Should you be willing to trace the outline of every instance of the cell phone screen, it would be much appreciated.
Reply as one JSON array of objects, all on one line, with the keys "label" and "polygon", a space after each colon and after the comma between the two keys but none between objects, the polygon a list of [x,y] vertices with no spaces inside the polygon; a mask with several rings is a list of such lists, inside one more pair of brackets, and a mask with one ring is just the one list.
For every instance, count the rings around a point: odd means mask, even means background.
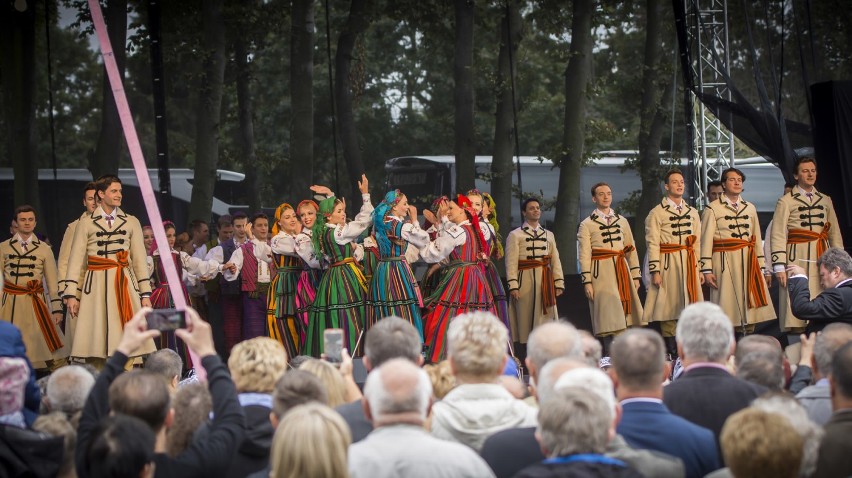
[{"label": "cell phone screen", "polygon": [[334,363],[339,363],[342,361],[343,331],[342,329],[326,329],[323,334],[324,340],[324,345],[323,349],[327,361]]},{"label": "cell phone screen", "polygon": [[148,329],[154,329],[162,331],[173,331],[179,328],[186,328],[186,324],[185,311],[173,309],[153,309],[146,317]]}]

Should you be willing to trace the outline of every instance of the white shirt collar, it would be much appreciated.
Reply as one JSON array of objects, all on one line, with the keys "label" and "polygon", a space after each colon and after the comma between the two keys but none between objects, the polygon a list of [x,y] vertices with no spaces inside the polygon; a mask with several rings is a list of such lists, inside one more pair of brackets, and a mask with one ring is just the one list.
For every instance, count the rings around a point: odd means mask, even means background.
[{"label": "white shirt collar", "polygon": [[666,200],[672,207],[676,208],[680,206],[680,207],[685,208],[686,204],[682,197],[681,200],[680,204],[675,203],[671,198],[667,196]]},{"label": "white shirt collar", "polygon": [[620,402],[622,405],[632,403],[654,403],[661,404],[664,402],[660,399],[653,398],[647,397],[636,397],[634,398],[625,399]]},{"label": "white shirt collar", "polygon": [[852,277],[850,277],[838,283],[835,287],[836,288],[837,288],[846,283],[852,281]]}]

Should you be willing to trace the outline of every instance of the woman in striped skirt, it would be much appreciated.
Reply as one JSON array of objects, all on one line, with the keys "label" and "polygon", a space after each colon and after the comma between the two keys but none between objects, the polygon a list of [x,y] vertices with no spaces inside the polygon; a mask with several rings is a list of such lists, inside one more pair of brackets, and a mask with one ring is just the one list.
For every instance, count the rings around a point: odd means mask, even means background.
[{"label": "woman in striped skirt", "polygon": [[423,330],[421,318],[422,297],[418,284],[406,258],[406,252],[411,245],[418,248],[426,247],[430,242],[428,233],[422,230],[417,221],[417,209],[408,204],[406,196],[397,190],[387,193],[383,201],[378,205],[373,213],[373,226],[375,239],[378,245],[379,259],[372,273],[367,302],[367,329],[387,316],[397,316],[410,322],[418,331],[423,339]]},{"label": "woman in striped skirt", "polygon": [[[317,290],[323,273],[323,260],[321,251],[313,249],[312,229],[316,221],[320,206],[314,200],[302,200],[297,207],[300,222],[302,227],[301,231],[295,238],[297,252],[303,260],[303,266],[297,286],[296,303],[298,317],[303,321],[303,331],[307,331],[309,311],[315,299]],[[300,348],[304,346],[306,333],[301,336]],[[312,189],[321,188],[313,185]],[[333,195],[329,189],[329,197]]]},{"label": "woman in striped skirt", "polygon": [[442,222],[437,238],[421,251],[421,258],[428,263],[437,263],[449,257],[450,261],[446,266],[435,292],[427,301],[428,313],[425,318],[425,338],[429,346],[429,360],[434,363],[443,360],[446,356],[446,332],[453,317],[465,312],[480,310],[495,313],[493,297],[479,260],[484,257],[487,246],[479,225],[477,214],[473,211],[470,199],[460,194],[455,201],[448,201],[440,207],[438,217]]},{"label": "woman in striped skirt", "polygon": [[503,249],[500,237],[497,233],[498,228],[496,218],[496,211],[493,209],[494,205],[492,197],[475,189],[470,191],[467,195],[471,202],[473,210],[478,214],[481,228],[487,245],[486,255],[480,260],[493,297],[497,316],[510,331],[507,295],[498,271],[492,259],[500,260],[503,256]]},{"label": "woman in striped skirt", "polygon": [[[197,280],[201,277],[215,276],[220,268],[218,263],[214,260],[206,261],[193,257],[182,251],[173,250],[176,238],[176,226],[170,221],[164,221],[164,227],[168,244],[171,249],[171,259],[175,265],[179,275],[184,279]],[[152,293],[150,298],[153,309],[161,309],[174,308],[174,302],[165,273],[163,261],[157,248],[153,246],[151,255],[147,257],[149,275],[151,279]],[[168,348],[174,350],[182,357],[185,371],[193,367],[188,351],[182,341],[178,340],[173,332],[163,331],[157,341],[158,349]],[[181,281],[180,288],[188,305],[190,302],[185,284]]]},{"label": "woman in striped skirt", "polygon": [[319,214],[313,228],[314,249],[322,252],[330,264],[323,276],[317,291],[316,299],[310,309],[308,329],[303,353],[317,357],[323,352],[323,331],[329,328],[341,328],[344,333],[344,346],[353,354],[364,324],[364,296],[366,292],[365,278],[355,256],[356,246],[355,240],[370,226],[373,207],[370,201],[367,178],[363,174],[358,186],[362,194],[363,204],[360,211],[352,221],[347,223],[345,213],[345,202],[332,196],[320,202]]}]

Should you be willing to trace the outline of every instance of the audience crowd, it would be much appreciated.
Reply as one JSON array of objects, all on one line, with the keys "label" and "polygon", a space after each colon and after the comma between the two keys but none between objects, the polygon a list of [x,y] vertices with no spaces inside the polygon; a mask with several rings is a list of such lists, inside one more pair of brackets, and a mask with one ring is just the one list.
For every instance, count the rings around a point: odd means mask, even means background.
[{"label": "audience crowd", "polygon": [[751,334],[737,341],[730,320],[718,306],[705,302],[686,306],[676,324],[677,365],[667,360],[665,340],[651,329],[634,328],[614,338],[604,358],[599,343],[563,320],[537,326],[529,337],[524,367],[529,384],[518,379],[517,365],[506,352],[507,327],[487,311],[456,315],[447,331],[447,360],[424,366],[419,332],[406,321],[392,316],[378,322],[365,334],[363,364],[368,374],[363,385],[355,381],[355,365],[345,352],[341,364],[305,357],[289,357],[282,343],[266,337],[238,342],[225,364],[216,352],[210,326],[190,308],[186,328],[175,333],[199,359],[203,374],[182,382],[182,356],[166,348],[150,355],[139,369],[127,360],[159,331],[147,329],[145,307],[128,322],[115,353],[101,371],[69,364],[36,381],[29,362],[18,353],[20,338],[11,324],[0,322],[0,370],[0,477],[299,477],[728,477],[847,477],[852,470],[852,325],[833,322],[817,334],[801,337],[801,356],[789,361],[776,338]]}]

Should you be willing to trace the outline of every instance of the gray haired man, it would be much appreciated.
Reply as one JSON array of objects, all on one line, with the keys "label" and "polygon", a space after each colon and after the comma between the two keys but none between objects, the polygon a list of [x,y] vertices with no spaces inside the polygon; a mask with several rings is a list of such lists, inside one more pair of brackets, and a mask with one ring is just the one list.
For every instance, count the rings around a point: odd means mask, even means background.
[{"label": "gray haired man", "polygon": [[808,278],[803,268],[794,264],[787,269],[790,274],[788,286],[791,308],[795,316],[803,320],[809,320],[806,333],[817,332],[823,329],[827,324],[840,322],[852,325],[852,257],[842,249],[836,248],[829,248],[817,261],[819,269],[820,281],[823,291],[812,300],[808,284]]}]

